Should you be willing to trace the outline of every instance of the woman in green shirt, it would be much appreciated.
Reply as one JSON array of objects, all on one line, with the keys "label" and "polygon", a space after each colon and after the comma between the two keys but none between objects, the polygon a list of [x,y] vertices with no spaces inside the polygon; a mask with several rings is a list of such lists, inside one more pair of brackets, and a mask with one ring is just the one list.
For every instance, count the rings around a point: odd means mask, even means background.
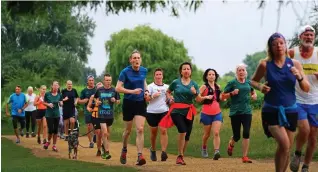
[{"label": "woman in green shirt", "polygon": [[[183,159],[185,150],[189,140],[192,129],[194,117],[196,114],[196,110],[193,104],[194,98],[197,102],[201,102],[205,99],[212,99],[212,96],[201,97],[199,93],[199,88],[196,82],[191,79],[192,67],[190,63],[184,61],[179,68],[180,78],[174,80],[170,85],[167,91],[168,104],[171,104],[169,111],[165,117],[160,121],[159,126],[166,128],[173,127],[173,123],[177,128],[179,133],[178,142],[178,146],[179,156],[177,157],[176,164],[182,165],[186,165]],[[173,97],[171,94],[173,91]]]},{"label": "woman in green shirt", "polygon": [[246,79],[247,75],[246,66],[243,64],[241,64],[236,67],[236,78],[228,82],[225,88],[223,94],[222,92],[221,97],[222,101],[231,97],[230,115],[233,135],[229,141],[228,150],[228,155],[232,157],[232,154],[235,142],[240,141],[240,136],[241,124],[243,127],[243,137],[242,146],[243,152],[242,163],[253,163],[248,157],[249,140],[250,130],[252,118],[252,110],[250,104],[250,98],[257,100],[257,95],[253,88],[252,88],[250,84],[250,80]]},{"label": "woman in green shirt", "polygon": [[58,82],[56,81],[55,80],[52,84],[52,86],[51,91],[47,92],[44,97],[44,105],[48,106],[47,107],[46,114],[45,116],[47,120],[47,125],[49,133],[48,137],[48,141],[44,144],[44,149],[48,149],[49,145],[50,145],[50,141],[53,135],[53,145],[52,147],[53,151],[57,151],[56,145],[57,141],[57,136],[59,123],[60,115],[59,108],[59,104],[61,107],[63,103],[62,100],[62,95],[58,92],[59,86]]}]

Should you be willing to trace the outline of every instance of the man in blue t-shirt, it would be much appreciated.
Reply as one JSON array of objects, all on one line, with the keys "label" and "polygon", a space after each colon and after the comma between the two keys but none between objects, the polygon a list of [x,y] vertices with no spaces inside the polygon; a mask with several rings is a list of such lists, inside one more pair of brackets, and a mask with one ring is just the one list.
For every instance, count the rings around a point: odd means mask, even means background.
[{"label": "man in blue t-shirt", "polygon": [[141,66],[141,54],[137,51],[133,51],[129,58],[131,65],[122,70],[119,77],[116,87],[116,91],[120,93],[124,93],[123,106],[122,105],[123,114],[123,118],[126,127],[123,134],[123,145],[122,152],[120,157],[120,161],[122,164],[126,164],[127,145],[128,139],[132,129],[133,119],[135,119],[136,128],[137,133],[136,144],[138,153],[138,157],[136,165],[143,165],[147,163],[142,155],[142,153],[144,142],[144,125],[146,113],[146,104],[145,99],[149,99],[149,92],[147,89],[146,77],[147,75],[147,69]]},{"label": "man in blue t-shirt", "polygon": [[24,109],[28,106],[28,101],[27,103],[26,97],[24,93],[21,93],[21,88],[18,84],[15,89],[15,93],[12,94],[9,99],[6,105],[6,115],[9,116],[10,116],[9,110],[9,106],[7,105],[11,104],[11,110],[12,122],[15,134],[17,138],[16,143],[20,143],[20,140],[17,127],[17,125],[18,121],[20,124],[20,134],[23,138],[24,133],[23,132],[24,126],[25,128],[25,113]]}]

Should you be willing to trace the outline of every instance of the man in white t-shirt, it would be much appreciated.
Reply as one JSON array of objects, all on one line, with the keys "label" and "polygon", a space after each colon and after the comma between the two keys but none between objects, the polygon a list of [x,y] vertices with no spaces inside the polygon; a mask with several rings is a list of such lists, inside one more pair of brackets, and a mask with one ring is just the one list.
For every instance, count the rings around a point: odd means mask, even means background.
[{"label": "man in white t-shirt", "polygon": [[[150,157],[152,161],[157,161],[156,150],[156,140],[158,129],[158,125],[161,120],[167,113],[169,109],[167,102],[166,92],[169,86],[163,83],[163,70],[159,68],[157,68],[154,72],[154,82],[149,85],[148,84],[148,88],[151,98],[147,107],[147,112],[146,119],[151,129],[151,140]],[[160,128],[160,139],[162,152],[161,155],[161,161],[165,161],[168,157],[166,151],[168,140],[167,130],[163,128]]]},{"label": "man in white t-shirt", "polygon": [[29,86],[27,90],[26,99],[28,105],[27,106],[25,109],[26,125],[26,138],[29,138],[29,134],[30,122],[31,124],[31,132],[32,130],[31,136],[34,137],[36,136],[35,132],[36,122],[36,107],[34,106],[34,102],[36,95],[37,94],[33,93],[33,87]]},{"label": "man in white t-shirt", "polygon": [[289,50],[289,54],[291,58],[298,60],[302,65],[305,74],[310,84],[310,91],[307,93],[301,90],[298,83],[295,88],[296,90],[296,94],[298,109],[298,124],[299,130],[296,139],[296,148],[295,153],[291,161],[290,166],[291,171],[298,171],[300,163],[301,155],[301,151],[303,146],[307,141],[307,148],[305,154],[304,163],[302,167],[302,172],[308,172],[310,162],[311,162],[317,144],[318,122],[318,47],[314,47],[315,37],[315,30],[311,25],[307,25],[300,28],[299,34],[300,44],[299,46]]}]

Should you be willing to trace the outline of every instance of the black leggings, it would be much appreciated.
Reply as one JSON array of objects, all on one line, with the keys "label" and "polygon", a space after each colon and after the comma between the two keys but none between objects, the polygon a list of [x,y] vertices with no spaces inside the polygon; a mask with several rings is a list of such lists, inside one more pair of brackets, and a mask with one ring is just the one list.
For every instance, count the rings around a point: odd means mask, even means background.
[{"label": "black leggings", "polygon": [[30,122],[31,120],[31,129],[33,133],[35,131],[36,121],[36,110],[33,111],[25,111],[26,123],[26,131],[29,132]]},{"label": "black leggings", "polygon": [[186,133],[185,140],[188,141],[189,141],[189,140],[191,133],[193,125],[193,118],[192,120],[188,120],[186,117],[186,115],[184,115],[177,113],[172,113],[171,116],[173,122],[176,126],[178,130],[179,133]]},{"label": "black leggings", "polygon": [[250,114],[238,114],[240,115],[236,115],[229,117],[231,118],[231,122],[233,135],[233,140],[236,142],[240,140],[240,137],[241,123],[243,127],[243,138],[245,139],[249,139],[250,134],[250,130],[252,118],[252,115]]},{"label": "black leggings", "polygon": [[59,121],[60,118],[59,117],[55,118],[57,117],[48,117],[46,118],[47,120],[48,133],[51,134],[56,134],[58,133]]}]

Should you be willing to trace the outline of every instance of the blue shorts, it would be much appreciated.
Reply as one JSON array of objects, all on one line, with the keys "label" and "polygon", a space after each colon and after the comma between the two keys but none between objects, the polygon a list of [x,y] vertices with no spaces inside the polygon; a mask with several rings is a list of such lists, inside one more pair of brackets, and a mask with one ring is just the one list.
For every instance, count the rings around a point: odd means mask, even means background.
[{"label": "blue shorts", "polygon": [[92,115],[85,115],[85,124],[90,124],[91,123],[92,124],[93,123],[92,119]]},{"label": "blue shorts", "polygon": [[298,109],[298,120],[301,120],[308,119],[308,121],[311,126],[318,127],[318,104],[312,105],[305,104],[301,104],[297,103]]},{"label": "blue shorts", "polygon": [[200,123],[203,123],[205,125],[210,125],[214,122],[216,121],[220,121],[223,122],[222,115],[221,111],[219,114],[213,115],[207,115],[203,113],[201,113],[200,119]]}]

